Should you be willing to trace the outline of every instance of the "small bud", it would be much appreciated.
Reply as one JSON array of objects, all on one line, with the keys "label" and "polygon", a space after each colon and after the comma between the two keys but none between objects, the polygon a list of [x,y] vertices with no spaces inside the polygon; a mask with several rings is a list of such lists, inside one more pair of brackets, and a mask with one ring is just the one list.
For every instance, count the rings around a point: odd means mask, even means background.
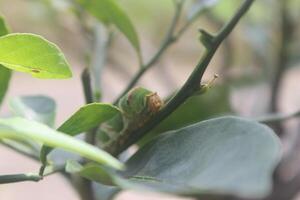
[{"label": "small bud", "polygon": [[216,80],[219,76],[218,74],[214,74],[213,80],[212,78],[208,83],[206,83],[201,85],[199,90],[195,92],[195,95],[199,95],[204,93],[208,91],[213,85]]}]

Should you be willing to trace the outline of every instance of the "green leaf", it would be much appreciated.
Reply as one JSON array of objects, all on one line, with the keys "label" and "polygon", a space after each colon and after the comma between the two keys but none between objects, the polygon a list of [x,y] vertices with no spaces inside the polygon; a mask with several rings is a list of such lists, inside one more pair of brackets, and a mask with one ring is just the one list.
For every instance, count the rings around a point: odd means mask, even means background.
[{"label": "green leaf", "polygon": [[72,161],[68,161],[66,167],[66,171],[69,173],[73,174],[75,173],[80,176],[96,182],[101,182],[107,185],[113,185],[111,177],[102,167],[98,165],[93,163],[89,163],[84,166],[80,165],[78,162]]},{"label": "green leaf", "polygon": [[115,25],[127,38],[133,46],[138,53],[139,55],[140,53],[140,46],[138,36],[134,27],[131,21],[128,16],[118,4],[115,0],[91,0],[87,1],[79,0],[77,1],[92,15],[102,22],[106,24],[111,23]]},{"label": "green leaf", "polygon": [[90,180],[95,181],[92,185],[95,193],[96,199],[106,200],[110,200],[114,198],[121,190],[121,189],[115,186],[112,186],[113,182],[117,180],[116,176],[112,171],[108,172],[109,171],[108,169],[104,169],[103,166],[98,165],[94,163],[89,163],[83,166],[79,163],[73,160],[69,160],[66,165],[66,172],[70,173],[71,174],[76,174],[82,177]]},{"label": "green leaf", "polygon": [[232,111],[229,100],[229,88],[226,86],[215,86],[203,95],[195,96],[190,97],[185,103],[180,106],[170,115],[164,120],[155,128],[144,137],[139,143],[140,145],[144,145],[148,143],[152,138],[164,132],[171,130],[175,130],[198,122],[204,120],[224,114],[232,113]]},{"label": "green leaf", "polygon": [[127,164],[128,170],[125,176],[131,177],[135,182],[139,182],[160,191],[186,195],[208,193],[216,194],[235,195],[250,198],[262,197],[267,195],[270,191],[272,187],[272,174],[279,161],[280,155],[280,144],[279,140],[272,130],[265,126],[255,122],[233,117],[225,117],[206,121],[162,135],[143,148],[131,158]]},{"label": "green leaf", "polygon": [[0,37],[0,64],[10,69],[31,74],[33,77],[47,79],[55,79],[70,78],[72,74],[69,68],[69,64],[67,62],[64,56],[58,47],[54,44],[37,35],[31,34],[21,33],[23,34],[9,34],[5,36]]},{"label": "green leaf", "polygon": [[208,195],[234,195],[247,198],[260,198],[266,196],[270,191],[272,187],[272,174],[280,159],[281,151],[281,146],[279,140],[272,130],[266,126],[256,122],[235,117],[224,117],[201,122],[178,130],[162,134],[147,145],[142,148],[134,155],[129,160],[126,164],[126,171],[116,174],[116,172],[107,171],[110,175],[115,184],[121,188],[143,190],[145,189],[174,194],[181,195],[202,197]]},{"label": "green leaf", "polygon": [[58,130],[72,136],[74,136],[78,134],[89,130],[97,126],[101,123],[110,119],[114,116],[120,112],[118,108],[110,104],[98,103],[92,103],[86,105],[82,107],[75,113],[65,122],[58,128]]},{"label": "green leaf", "polygon": [[18,116],[43,123],[51,127],[53,127],[56,113],[56,106],[55,102],[52,98],[45,96],[39,95],[35,95],[37,96],[23,96],[15,98],[10,101],[10,106],[12,111]]},{"label": "green leaf", "polygon": [[123,164],[113,157],[104,151],[97,148],[82,141],[62,133],[54,130],[40,123],[21,118],[12,118],[10,119],[0,119],[0,139],[11,139],[18,140],[31,139],[35,141],[40,142],[48,146],[58,148],[78,154],[86,158],[97,162],[117,169],[123,169]]},{"label": "green leaf", "polygon": [[[0,106],[4,98],[8,88],[9,83],[11,76],[11,71],[9,69],[5,68],[1,65],[0,66]],[[2,36],[8,34],[10,32],[8,27],[5,22],[4,18],[0,15],[0,36]]]},{"label": "green leaf", "polygon": [[[91,103],[93,104],[88,104],[82,107],[75,113],[65,122],[58,128],[58,132],[59,131],[71,136],[74,136],[83,132],[89,131],[91,129],[96,127],[103,122],[108,120],[110,119],[120,112],[117,108],[109,104],[97,103]],[[52,148],[43,145],[40,156],[41,161],[45,166],[47,159],[47,155],[51,152]]]}]

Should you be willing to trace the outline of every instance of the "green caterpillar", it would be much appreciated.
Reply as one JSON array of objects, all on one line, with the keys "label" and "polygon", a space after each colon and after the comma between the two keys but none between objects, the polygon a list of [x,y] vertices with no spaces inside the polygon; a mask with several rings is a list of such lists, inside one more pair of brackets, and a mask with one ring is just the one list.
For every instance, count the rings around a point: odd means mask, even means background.
[{"label": "green caterpillar", "polygon": [[130,91],[124,96],[119,100],[118,106],[122,112],[106,123],[102,124],[100,130],[98,134],[100,140],[101,146],[105,145],[109,143],[115,139],[118,135],[129,132],[133,129],[139,128],[152,116],[160,110],[163,105],[163,102],[157,94],[146,89],[140,87],[136,87]]}]

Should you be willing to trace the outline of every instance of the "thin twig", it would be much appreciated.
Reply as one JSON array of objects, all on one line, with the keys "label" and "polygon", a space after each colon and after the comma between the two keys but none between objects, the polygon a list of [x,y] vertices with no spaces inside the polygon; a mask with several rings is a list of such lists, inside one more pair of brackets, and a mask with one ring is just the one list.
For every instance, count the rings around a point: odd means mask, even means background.
[{"label": "thin twig", "polygon": [[206,51],[200,60],[200,61],[188,79],[183,86],[178,92],[167,104],[163,109],[154,116],[147,122],[145,123],[143,127],[137,129],[130,133],[121,135],[109,146],[105,149],[110,153],[115,156],[122,152],[140,139],[149,131],[157,125],[174,111],[175,111],[177,107],[186,101],[195,91],[199,90],[201,81],[204,73],[208,66],[215,53],[220,45],[227,37],[231,32],[237,24],[241,18],[248,10],[254,1],[255,0],[245,0],[243,4],[232,18],[215,37],[213,37]]},{"label": "thin twig", "polygon": [[[73,180],[75,186],[80,195],[81,199],[85,200],[86,199],[93,200],[94,198],[94,193],[92,187],[92,183],[91,181],[75,175],[72,180]],[[93,92],[91,84],[91,80],[90,73],[88,68],[86,68],[83,72],[81,77],[82,79],[82,84],[83,86],[85,99],[87,104],[93,102]],[[97,128],[95,128],[86,133],[85,136],[85,141],[90,144],[94,144],[97,130]]]},{"label": "thin twig", "polygon": [[60,166],[55,166],[47,172],[43,175],[45,176],[39,176],[41,175],[31,173],[23,174],[16,174],[4,175],[0,175],[0,184],[5,184],[21,182],[25,182],[29,181],[33,182],[37,182],[43,179],[43,177],[48,176],[49,176],[55,173],[64,171],[65,167],[65,165],[58,165]]},{"label": "thin twig", "polygon": [[296,117],[300,117],[300,111],[295,112],[286,114],[276,113],[277,114],[272,114],[265,116],[257,118],[256,120],[260,122],[261,123],[273,123],[285,121]]},{"label": "thin twig", "polygon": [[90,72],[88,68],[85,68],[81,75],[82,84],[84,93],[85,100],[87,104],[92,103],[93,101],[93,94],[92,90],[91,81]]},{"label": "thin twig", "polygon": [[5,184],[21,182],[31,181],[32,182],[37,182],[41,180],[42,178],[42,177],[36,174],[14,174],[12,175],[1,175],[0,178],[0,184]]}]

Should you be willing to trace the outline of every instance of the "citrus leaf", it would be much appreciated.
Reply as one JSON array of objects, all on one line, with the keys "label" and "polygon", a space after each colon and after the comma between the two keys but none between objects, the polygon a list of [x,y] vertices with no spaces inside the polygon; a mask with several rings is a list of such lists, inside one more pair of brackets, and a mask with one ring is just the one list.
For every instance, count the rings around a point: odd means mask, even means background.
[{"label": "citrus leaf", "polygon": [[70,78],[72,74],[69,68],[69,65],[66,60],[64,56],[60,50],[56,45],[37,35],[24,33],[18,33],[16,34],[10,34],[0,37],[0,64],[10,69],[31,74],[33,77],[47,79],[55,79]]},{"label": "citrus leaf", "polygon": [[110,185],[112,184],[112,180],[109,174],[98,165],[93,163],[89,163],[84,166],[80,165],[78,162],[74,161],[68,161],[66,165],[66,171],[69,173],[73,174],[75,173],[80,176],[96,182],[101,182],[107,184],[105,185]]},{"label": "citrus leaf", "polygon": [[16,140],[31,139],[35,141],[40,142],[47,145],[52,147],[59,148],[78,154],[86,158],[97,162],[117,169],[123,169],[123,164],[113,157],[104,151],[97,148],[82,141],[62,133],[54,130],[40,123],[17,117],[18,118],[4,119],[0,119],[0,139],[12,139]]},{"label": "citrus leaf", "polygon": [[271,190],[272,186],[272,174],[279,161],[280,155],[280,144],[279,140],[272,130],[267,127],[256,122],[234,117],[223,117],[202,122],[177,130],[162,135],[143,148],[127,162],[128,170],[124,177],[132,177],[133,182],[138,182],[159,191],[185,195],[212,194],[233,195],[250,198],[263,197],[267,195]]},{"label": "citrus leaf", "polygon": [[139,55],[140,53],[140,46],[138,36],[134,27],[131,21],[128,16],[118,4],[115,0],[91,0],[87,1],[79,0],[77,1],[92,15],[105,24],[106,24],[110,23],[115,25],[127,38],[133,46],[138,53]]},{"label": "citrus leaf", "polygon": [[108,170],[103,168],[103,166],[98,165],[94,163],[89,163],[85,165],[84,166],[77,162],[73,160],[69,160],[66,164],[66,172],[70,173],[71,174],[76,174],[84,178],[94,181],[92,184],[95,193],[96,199],[107,200],[115,199],[113,198],[121,191],[123,191],[119,188],[111,185],[114,181],[112,177],[117,176],[112,173],[108,173]]},{"label": "citrus leaf", "polygon": [[74,136],[78,134],[89,130],[97,126],[101,123],[110,119],[114,116],[120,112],[118,108],[110,104],[100,103],[92,103],[86,105],[82,107],[76,112],[66,121],[58,128],[58,130],[72,136]]},{"label": "citrus leaf", "polygon": [[[149,190],[187,196],[195,196],[200,197],[224,195],[231,195],[249,198],[260,198],[266,196],[271,191],[272,185],[272,174],[280,159],[281,153],[281,145],[278,138],[273,131],[266,126],[253,121],[235,117],[223,117],[201,122],[181,129],[168,132],[159,136],[147,145],[143,147],[134,155],[129,160],[126,164],[126,171],[122,172],[111,171],[104,168],[98,167],[102,175],[104,170],[109,174],[115,185],[124,189]],[[107,179],[103,179],[104,184]],[[98,173],[95,169],[94,173]]]},{"label": "citrus leaf", "polygon": [[[101,123],[110,119],[114,116],[120,112],[117,108],[109,104],[99,103],[92,103],[86,105],[82,107],[76,112],[65,122],[58,128],[58,132],[59,131],[71,136],[75,136],[80,133],[88,131],[93,128],[97,126]],[[45,166],[47,161],[47,156],[52,150],[53,149],[49,147],[45,145],[44,145],[41,150],[40,157],[41,161]]]},{"label": "citrus leaf", "polygon": [[54,123],[56,111],[56,105],[55,101],[51,98],[46,96],[38,95],[34,96],[22,96],[15,98],[10,101],[10,107],[11,109],[17,116],[36,121],[43,123],[51,127],[54,126]]}]

